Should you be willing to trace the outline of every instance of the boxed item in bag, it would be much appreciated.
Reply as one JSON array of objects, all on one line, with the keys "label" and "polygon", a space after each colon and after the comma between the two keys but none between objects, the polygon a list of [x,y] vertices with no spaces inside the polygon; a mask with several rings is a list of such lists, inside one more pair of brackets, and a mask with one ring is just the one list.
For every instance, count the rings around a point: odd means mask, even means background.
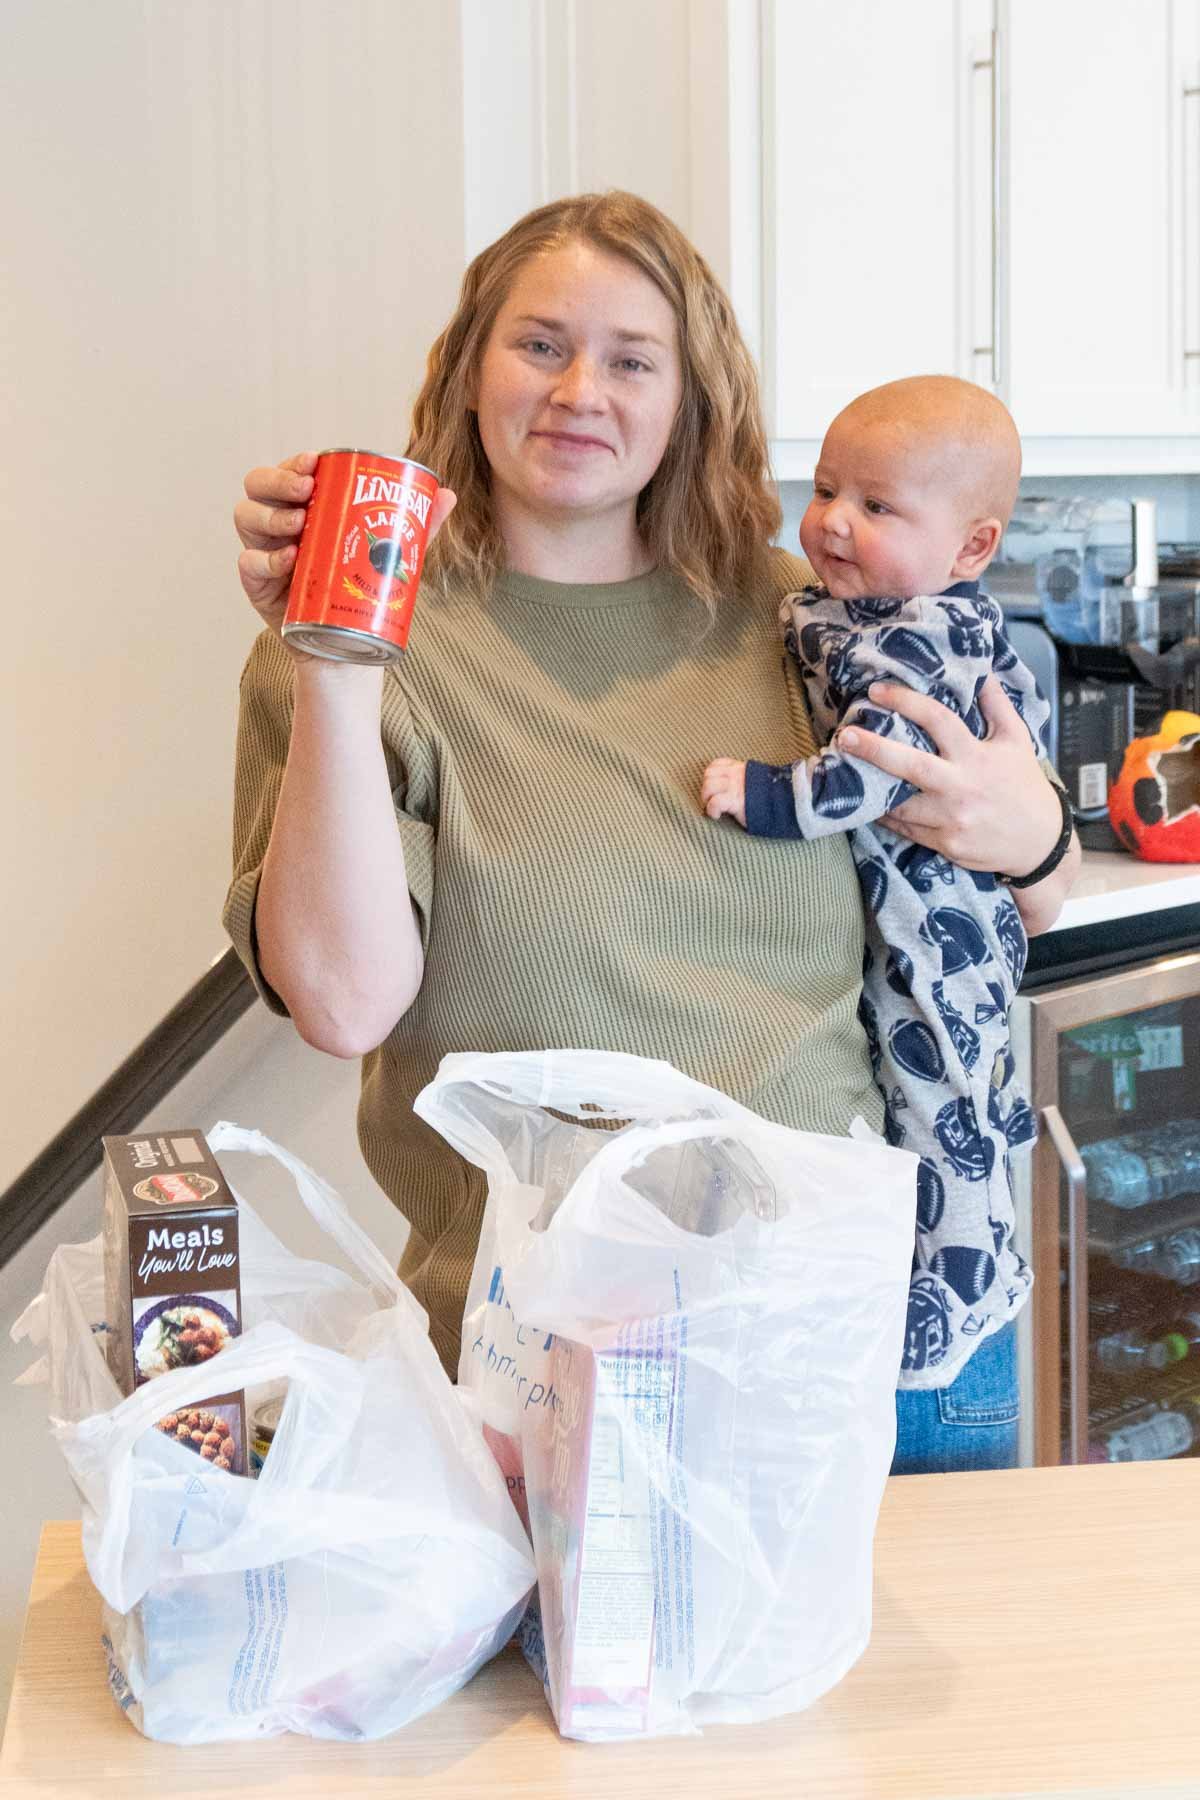
[{"label": "boxed item in bag", "polygon": [[[104,1137],[104,1246],[108,1365],[125,1395],[157,1376],[212,1361],[240,1335],[242,1319],[238,1206],[200,1130]],[[217,1391],[201,1405],[163,1415],[157,1427],[218,1468],[239,1475],[246,1471],[246,1431],[243,1393]]]},{"label": "boxed item in bag", "polygon": [[560,1404],[525,1435],[529,1485],[534,1501],[533,1531],[543,1557],[539,1592],[543,1637],[560,1650],[547,1674],[561,1731],[567,1736],[640,1735],[648,1728],[653,1664],[679,1655],[694,1666],[692,1607],[678,1602],[691,1580],[692,1532],[687,1519],[666,1519],[660,1489],[669,1484],[668,1461],[676,1401],[683,1402],[677,1322],[659,1319],[651,1330],[625,1331],[611,1349],[600,1352],[556,1338],[549,1363]]},{"label": "boxed item in bag", "polygon": [[[248,1153],[279,1165],[294,1182],[297,1201],[351,1269],[295,1255],[243,1201],[238,1203],[240,1279],[249,1327],[218,1352],[226,1391],[248,1394],[260,1434],[273,1433],[259,1480],[231,1480],[156,1429],[166,1392],[177,1415],[210,1411],[214,1374],[206,1357],[121,1393],[102,1348],[107,1329],[103,1238],[54,1250],[40,1291],[15,1324],[12,1336],[42,1352],[23,1379],[45,1381],[53,1430],[80,1496],[86,1566],[103,1602],[103,1642],[113,1697],[128,1721],[148,1737],[182,1744],[253,1739],[283,1731],[353,1741],[383,1737],[439,1704],[509,1641],[525,1610],[535,1575],[528,1542],[475,1420],[446,1376],[428,1335],[425,1314],[338,1194],[298,1159],[256,1132],[218,1123],[207,1135],[211,1151]],[[286,1389],[286,1400],[274,1418],[265,1401]],[[182,1185],[163,1183],[184,1204]]]},{"label": "boxed item in bag", "polygon": [[573,1738],[600,1739],[693,1731],[709,1723],[764,1719],[811,1705],[851,1668],[870,1638],[873,1534],[896,1437],[895,1395],[915,1231],[916,1158],[855,1126],[847,1139],[800,1133],[767,1120],[666,1065],[597,1051],[447,1057],[414,1109],[488,1175],[489,1191],[465,1323],[460,1381],[489,1443],[516,1438],[541,1597],[540,1629],[530,1617],[521,1644],[547,1686],[560,1731]]}]

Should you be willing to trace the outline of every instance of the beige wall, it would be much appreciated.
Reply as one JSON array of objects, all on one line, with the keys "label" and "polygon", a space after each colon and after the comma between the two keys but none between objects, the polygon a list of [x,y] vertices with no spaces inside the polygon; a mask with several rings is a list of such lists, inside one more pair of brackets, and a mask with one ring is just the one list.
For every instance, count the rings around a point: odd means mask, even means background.
[{"label": "beige wall", "polygon": [[731,205],[730,175],[754,134],[729,131],[727,20],[753,13],[753,0],[134,0],[5,0],[0,12],[0,388],[5,406],[0,518],[6,605],[2,671],[4,1016],[0,1042],[0,1190],[10,1182],[226,947],[218,917],[226,883],[237,678],[255,627],[236,580],[230,511],[247,465],[332,442],[401,447],[426,349],[453,301],[465,259],[532,204],[578,188],[632,185],[676,216],[752,310],[756,259],[743,251],[754,208]]},{"label": "beige wall", "polygon": [[0,512],[6,626],[2,655],[4,1027],[0,1037],[0,1188],[12,1180],[225,947],[219,919],[228,866],[230,776],[237,679],[255,624],[236,581],[230,511],[247,465],[329,442],[401,447],[425,349],[452,301],[464,261],[458,9],[383,0],[157,0],[149,7],[131,0],[5,0],[0,80],[0,255],[0,384],[5,410]]}]

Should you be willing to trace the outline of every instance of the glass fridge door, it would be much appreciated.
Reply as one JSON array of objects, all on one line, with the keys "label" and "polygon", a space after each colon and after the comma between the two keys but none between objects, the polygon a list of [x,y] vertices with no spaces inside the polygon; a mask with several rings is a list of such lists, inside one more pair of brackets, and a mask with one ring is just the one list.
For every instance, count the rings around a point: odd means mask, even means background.
[{"label": "glass fridge door", "polygon": [[1033,1100],[1041,1128],[1033,1163],[1032,1206],[1035,1461],[1130,1461],[1200,1454],[1200,954],[1189,954],[1030,997]]}]

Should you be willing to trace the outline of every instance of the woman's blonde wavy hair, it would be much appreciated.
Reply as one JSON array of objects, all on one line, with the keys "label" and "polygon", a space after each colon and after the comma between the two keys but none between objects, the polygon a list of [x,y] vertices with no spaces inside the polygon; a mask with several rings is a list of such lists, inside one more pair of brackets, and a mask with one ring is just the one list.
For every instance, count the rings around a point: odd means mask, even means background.
[{"label": "woman's blonde wavy hair", "polygon": [[637,500],[638,528],[658,568],[672,571],[709,607],[754,579],[782,519],[770,475],[756,373],[726,294],[687,237],[656,207],[629,192],[615,191],[564,198],[528,213],[474,259],[466,271],[456,312],[429,352],[425,381],[415,404],[408,455],[433,469],[458,502],[430,551],[425,576],[443,589],[452,584],[482,599],[504,563],[504,548],[490,504],[490,472],[470,400],[491,329],[518,273],[531,258],[580,240],[624,259],[650,278],[670,303],[677,323],[683,378],[682,397],[663,459]]}]

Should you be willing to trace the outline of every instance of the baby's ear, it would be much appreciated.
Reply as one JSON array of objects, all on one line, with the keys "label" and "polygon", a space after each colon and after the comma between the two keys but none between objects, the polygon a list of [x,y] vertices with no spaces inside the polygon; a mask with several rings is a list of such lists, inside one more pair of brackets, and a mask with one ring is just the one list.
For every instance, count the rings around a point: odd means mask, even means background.
[{"label": "baby's ear", "polygon": [[994,557],[1003,534],[1003,526],[997,518],[988,518],[971,522],[951,572],[957,577],[972,579],[983,571]]}]

